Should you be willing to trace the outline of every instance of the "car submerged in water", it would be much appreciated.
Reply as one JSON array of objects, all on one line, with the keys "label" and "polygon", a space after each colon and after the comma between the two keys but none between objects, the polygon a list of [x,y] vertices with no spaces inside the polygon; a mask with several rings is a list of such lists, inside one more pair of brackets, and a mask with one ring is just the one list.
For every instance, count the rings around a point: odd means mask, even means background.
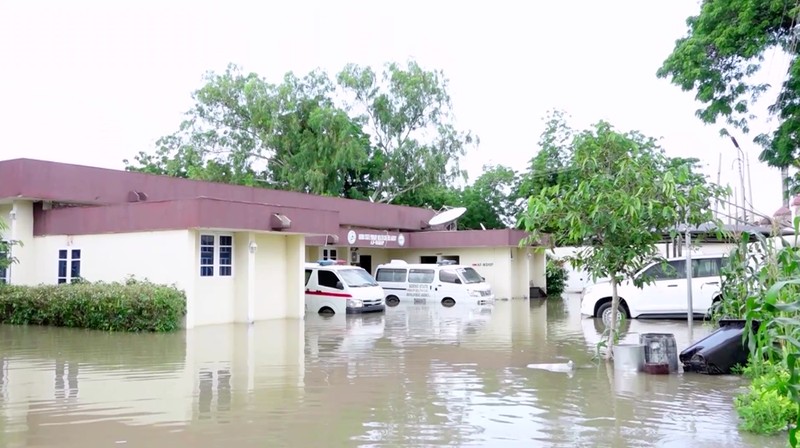
[{"label": "car submerged in water", "polygon": [[[687,302],[688,280],[686,276],[686,258],[669,258],[651,262],[633,276],[637,280],[649,280],[638,288],[631,279],[627,280],[618,285],[619,306],[618,313],[627,318],[687,318],[689,310]],[[692,256],[692,306],[693,316],[700,318],[708,317],[711,306],[721,299],[721,270],[726,260],[726,256],[722,254],[699,254]],[[583,290],[581,300],[581,315],[600,318],[605,322],[610,322],[612,309],[612,286],[610,280],[606,279],[590,285]]]}]

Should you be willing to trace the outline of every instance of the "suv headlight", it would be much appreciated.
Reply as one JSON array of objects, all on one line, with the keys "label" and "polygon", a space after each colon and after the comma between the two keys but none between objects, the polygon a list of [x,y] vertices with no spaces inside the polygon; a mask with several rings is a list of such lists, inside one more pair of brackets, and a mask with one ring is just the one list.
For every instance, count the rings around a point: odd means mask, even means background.
[{"label": "suv headlight", "polygon": [[476,290],[470,290],[469,293],[470,296],[473,297],[481,297],[481,292]]},{"label": "suv headlight", "polygon": [[347,302],[347,307],[352,308],[358,308],[363,307],[363,301],[359,299],[348,299]]}]

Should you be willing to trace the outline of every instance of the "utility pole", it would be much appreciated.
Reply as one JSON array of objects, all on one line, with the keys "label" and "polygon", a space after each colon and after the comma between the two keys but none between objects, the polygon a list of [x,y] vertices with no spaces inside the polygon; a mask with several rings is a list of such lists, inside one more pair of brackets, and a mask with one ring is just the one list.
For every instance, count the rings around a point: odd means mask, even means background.
[{"label": "utility pole", "polygon": [[781,188],[783,199],[782,197],[782,202],[784,207],[789,208],[790,201],[789,200],[788,181],[789,175],[788,171],[788,167],[781,167],[781,178],[782,184]]},{"label": "utility pole", "polygon": [[[719,154],[718,170],[717,177],[717,185],[721,185],[721,173],[722,155],[722,151],[720,151]],[[720,202],[718,200],[715,205],[715,218],[719,220],[719,206]]]}]

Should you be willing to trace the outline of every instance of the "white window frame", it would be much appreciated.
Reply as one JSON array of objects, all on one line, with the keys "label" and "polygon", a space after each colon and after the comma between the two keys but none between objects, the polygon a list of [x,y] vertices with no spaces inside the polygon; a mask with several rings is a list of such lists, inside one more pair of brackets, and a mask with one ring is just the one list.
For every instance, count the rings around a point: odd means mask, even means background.
[{"label": "white window frame", "polygon": [[[319,259],[322,260],[331,260],[335,261],[338,260],[338,256],[339,252],[338,247],[332,246],[320,246]],[[332,250],[335,254],[332,258],[330,255]]]},{"label": "white window frame", "polygon": [[[10,284],[10,277],[11,265],[10,263],[6,266],[2,276],[0,276],[0,284]],[[11,258],[11,245],[9,241],[4,240],[0,240],[7,243],[7,251],[9,252],[4,254],[4,255],[10,262]],[[0,256],[3,256],[3,254],[3,252],[0,252]]]},{"label": "white window frame", "polygon": [[[56,284],[68,284],[73,282],[73,281],[82,277],[82,264],[84,252],[81,248],[75,247],[67,247],[58,249],[57,258]],[[60,276],[58,270],[58,266],[62,260],[66,262],[66,272],[64,277]],[[78,261],[79,265],[78,271],[78,277],[72,277],[72,265],[73,261]],[[76,250],[80,251],[80,255],[77,259],[73,259],[73,251]],[[66,258],[61,259],[60,254],[61,250],[66,251]],[[64,278],[64,283],[59,281]]]},{"label": "white window frame", "polygon": [[[234,276],[234,256],[235,238],[232,233],[218,232],[200,231],[198,235],[198,256],[197,260],[198,274],[201,278],[221,277],[230,278]],[[213,247],[212,264],[202,264],[202,247]],[[230,246],[230,264],[221,264],[220,260],[221,256],[221,248]],[[203,244],[203,237],[208,236],[213,238],[213,245],[207,245]],[[231,245],[221,245],[221,237],[230,237],[231,241]],[[203,275],[203,267],[211,267],[211,275]],[[221,275],[222,268],[228,268],[230,271],[228,275]]]}]

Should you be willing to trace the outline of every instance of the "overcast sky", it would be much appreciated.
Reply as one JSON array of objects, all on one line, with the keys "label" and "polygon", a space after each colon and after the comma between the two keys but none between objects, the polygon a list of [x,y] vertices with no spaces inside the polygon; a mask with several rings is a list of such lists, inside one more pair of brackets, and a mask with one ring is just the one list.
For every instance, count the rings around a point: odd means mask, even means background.
[{"label": "overcast sky", "polygon": [[[115,168],[141,150],[152,151],[155,139],[176,129],[205,70],[222,70],[231,61],[277,82],[286,71],[304,73],[318,66],[333,72],[349,62],[378,66],[386,62],[413,58],[428,68],[442,69],[449,79],[458,126],[478,133],[482,145],[464,161],[474,180],[484,163],[501,163],[520,170],[534,154],[544,115],[552,108],[565,109],[579,127],[604,118],[621,130],[636,129],[662,140],[670,156],[699,156],[715,181],[722,153],[722,183],[739,183],[735,149],[729,140],[718,137],[719,126],[705,126],[693,115],[697,106],[692,97],[654,74],[685,29],[685,19],[699,10],[698,0],[646,2],[640,0],[531,2],[507,1],[475,2],[436,1],[372,2],[361,0],[268,2],[183,0],[83,1],[0,0],[0,128],[3,140],[0,159],[27,157]],[[771,215],[781,204],[779,172],[757,161],[758,150],[751,137],[734,134],[749,156],[755,209]],[[768,55],[763,75],[779,84],[786,64],[778,56]],[[754,126],[756,132],[773,125],[764,120]]]}]

